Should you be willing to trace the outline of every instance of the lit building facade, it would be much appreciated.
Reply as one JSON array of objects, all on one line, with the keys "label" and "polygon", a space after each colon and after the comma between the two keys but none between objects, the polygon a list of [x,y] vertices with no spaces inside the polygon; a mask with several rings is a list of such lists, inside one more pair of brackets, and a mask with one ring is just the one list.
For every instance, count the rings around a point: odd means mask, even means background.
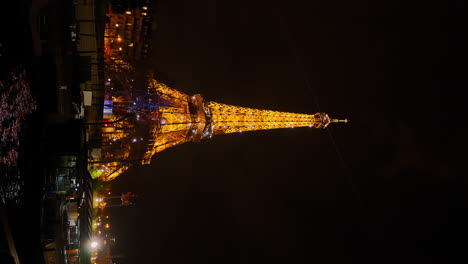
[{"label": "lit building facade", "polygon": [[122,14],[113,13],[111,5],[109,8],[107,15],[109,18],[109,23],[107,23],[105,31],[105,41],[104,45],[106,55],[118,60],[122,60],[131,64],[149,58],[151,51],[151,33],[155,24],[149,7],[145,6],[141,8],[131,9]]}]

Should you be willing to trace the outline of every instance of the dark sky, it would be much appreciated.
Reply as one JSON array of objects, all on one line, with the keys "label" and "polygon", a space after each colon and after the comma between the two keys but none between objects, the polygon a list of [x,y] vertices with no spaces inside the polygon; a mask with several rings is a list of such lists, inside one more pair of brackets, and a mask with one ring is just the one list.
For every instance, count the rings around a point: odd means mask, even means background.
[{"label": "dark sky", "polygon": [[464,70],[461,56],[463,29],[462,13],[463,1],[441,1],[435,6],[423,1],[313,1],[217,1],[213,0],[185,1],[158,0],[157,9],[158,28],[154,38],[154,67],[168,75],[176,88],[189,94],[200,93],[207,99],[230,104],[283,111],[314,113],[318,110],[329,113],[331,117],[351,119],[352,123],[335,125],[326,130],[299,128],[219,136],[200,144],[190,143],[159,153],[149,167],[132,170],[115,181],[114,188],[118,191],[132,191],[144,197],[136,207],[113,210],[114,228],[134,263],[454,263],[465,257],[467,229],[466,202],[467,125],[463,115],[465,97],[462,91]]}]

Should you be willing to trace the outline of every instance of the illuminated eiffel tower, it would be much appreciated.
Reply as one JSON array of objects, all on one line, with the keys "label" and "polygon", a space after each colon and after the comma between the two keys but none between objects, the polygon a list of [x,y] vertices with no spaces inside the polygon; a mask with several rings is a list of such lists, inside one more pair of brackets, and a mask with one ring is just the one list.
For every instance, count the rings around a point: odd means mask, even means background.
[{"label": "illuminated eiffel tower", "polygon": [[[130,149],[126,148],[118,148],[123,154],[121,160],[109,162],[100,169],[104,172],[100,179],[110,181],[129,168],[132,163],[149,164],[153,155],[166,149],[188,142],[199,142],[203,139],[218,135],[232,133],[239,133],[256,130],[263,130],[284,128],[303,127],[326,128],[330,123],[339,122],[347,122],[347,120],[332,119],[325,113],[303,114],[265,110],[235,106],[205,100],[202,96],[198,94],[191,96],[170,87],[153,79],[149,80],[148,93],[157,95],[157,109],[150,112],[146,117],[152,121],[144,137],[133,137],[134,144],[138,142],[138,147],[130,145]],[[117,139],[131,138],[133,136],[125,135]],[[110,170],[111,166],[118,169]]]}]

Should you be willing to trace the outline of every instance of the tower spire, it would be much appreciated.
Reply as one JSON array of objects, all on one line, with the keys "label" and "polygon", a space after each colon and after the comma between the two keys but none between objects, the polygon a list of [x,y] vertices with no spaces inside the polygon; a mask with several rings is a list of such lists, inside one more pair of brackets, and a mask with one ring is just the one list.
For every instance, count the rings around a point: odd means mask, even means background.
[{"label": "tower spire", "polygon": [[[146,122],[145,131],[136,136],[129,133],[123,135],[109,134],[108,137],[115,137],[105,142],[115,143],[116,138],[127,144],[120,144],[124,147],[113,150],[119,152],[126,152],[119,155],[110,152],[103,155],[108,158],[115,156],[124,157],[120,159],[121,166],[114,162],[108,162],[99,169],[103,172],[101,179],[108,181],[113,179],[128,168],[128,162],[137,161],[142,164],[149,164],[155,154],[164,150],[190,141],[199,142],[205,138],[210,138],[215,135],[234,133],[240,133],[249,131],[301,127],[326,128],[330,123],[343,122],[348,122],[348,120],[331,119],[326,113],[305,114],[265,110],[229,105],[206,100],[199,94],[191,96],[176,90],[151,78],[147,92],[150,95],[156,95],[147,100],[155,99],[154,107],[150,107],[151,111],[138,114],[133,123],[125,127],[140,127],[139,123]],[[125,168],[125,170],[117,170],[116,168]],[[137,103],[128,103],[132,106]],[[114,168],[111,173],[110,167]]]},{"label": "tower spire", "polygon": [[344,123],[346,123],[351,122],[347,119],[340,120],[338,119],[331,119],[331,123],[341,123],[339,122]]}]

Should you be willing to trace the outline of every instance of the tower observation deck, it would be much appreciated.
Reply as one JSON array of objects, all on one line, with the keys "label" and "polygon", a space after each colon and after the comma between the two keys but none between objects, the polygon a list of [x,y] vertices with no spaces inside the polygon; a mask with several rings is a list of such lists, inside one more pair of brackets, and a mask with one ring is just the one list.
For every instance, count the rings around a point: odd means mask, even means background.
[{"label": "tower observation deck", "polygon": [[[330,123],[339,122],[347,122],[347,120],[341,120],[331,119],[326,113],[304,114],[257,109],[230,105],[205,100],[202,96],[198,94],[191,96],[170,87],[151,78],[148,87],[148,94],[157,94],[156,106],[150,112],[146,112],[145,118],[152,122],[146,122],[145,135],[140,141],[137,147],[130,144],[130,148],[116,149],[127,153],[119,155],[126,158],[119,161],[119,165],[114,163],[117,161],[102,162],[99,169],[103,172],[100,178],[106,181],[112,180],[135,163],[149,164],[155,154],[169,148],[188,142],[199,142],[203,139],[223,134],[272,129],[300,127],[326,128]],[[124,133],[118,137],[122,140],[133,136]],[[111,165],[120,169],[108,170]],[[107,156],[116,155],[109,152]],[[117,141],[112,138],[111,143]],[[141,118],[141,113],[137,115]]]}]

